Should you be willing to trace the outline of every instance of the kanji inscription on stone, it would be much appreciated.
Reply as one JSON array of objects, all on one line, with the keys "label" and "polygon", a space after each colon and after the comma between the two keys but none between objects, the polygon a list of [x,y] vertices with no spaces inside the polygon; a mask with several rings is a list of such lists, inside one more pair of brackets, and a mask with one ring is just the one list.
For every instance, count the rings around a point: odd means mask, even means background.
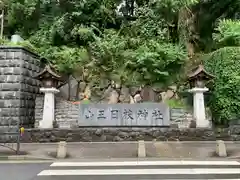
[{"label": "kanji inscription on stone", "polygon": [[166,104],[162,103],[141,103],[137,104],[79,104],[79,125],[82,126],[170,126],[170,115],[169,108]]}]

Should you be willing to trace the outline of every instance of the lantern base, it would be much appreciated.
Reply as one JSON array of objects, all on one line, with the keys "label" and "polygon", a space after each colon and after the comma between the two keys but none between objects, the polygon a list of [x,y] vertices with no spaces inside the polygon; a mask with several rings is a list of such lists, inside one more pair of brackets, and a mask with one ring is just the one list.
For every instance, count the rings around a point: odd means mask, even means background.
[{"label": "lantern base", "polygon": [[193,93],[193,107],[194,117],[196,121],[196,127],[199,128],[210,128],[210,123],[206,118],[205,108],[204,99],[204,92],[207,92],[208,90],[208,88],[204,87],[206,88],[194,88],[189,90],[189,92]]},{"label": "lantern base", "polygon": [[59,90],[55,88],[40,88],[40,92],[43,92],[44,94],[44,103],[43,114],[43,118],[39,123],[39,128],[42,129],[49,129],[53,128],[53,124],[55,117],[55,98],[54,94],[59,92]]},{"label": "lantern base", "polygon": [[61,91],[59,91],[59,90],[53,87],[51,88],[40,88],[40,92],[47,93],[51,93],[55,94]]}]

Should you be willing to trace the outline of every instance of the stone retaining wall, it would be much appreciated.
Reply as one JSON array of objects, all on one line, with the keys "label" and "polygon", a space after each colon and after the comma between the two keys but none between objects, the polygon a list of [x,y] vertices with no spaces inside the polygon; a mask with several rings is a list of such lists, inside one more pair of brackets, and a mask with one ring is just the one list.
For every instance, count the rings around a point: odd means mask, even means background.
[{"label": "stone retaining wall", "polygon": [[19,122],[26,127],[33,127],[34,123],[35,99],[36,95],[39,91],[40,82],[33,78],[40,70],[40,62],[39,57],[35,54],[21,47],[13,47],[1,46],[0,49],[0,112],[0,128],[3,129],[7,126],[7,130],[9,130],[9,125],[16,126]]},{"label": "stone retaining wall", "polygon": [[[58,97],[56,97],[55,100],[55,118],[56,122],[55,126],[59,127],[60,128],[73,128],[78,126],[79,110],[79,105],[73,104],[72,104],[69,102]],[[35,112],[35,128],[38,128],[39,124],[39,121],[42,120],[43,112],[43,107],[44,99],[43,95],[39,95],[36,99]]]},{"label": "stone retaining wall", "polygon": [[214,141],[218,139],[229,141],[240,141],[240,127],[235,127],[223,129],[221,131],[209,129],[196,129],[192,128],[186,129],[159,128],[109,128],[90,128],[64,129],[41,130],[37,129],[29,129],[25,130],[25,135],[21,138],[21,142],[27,143],[34,142],[38,142],[42,143],[47,142],[57,142],[61,141],[74,142],[99,142],[106,141],[104,142],[121,141],[130,141],[145,140],[150,141],[154,139],[162,141]]}]

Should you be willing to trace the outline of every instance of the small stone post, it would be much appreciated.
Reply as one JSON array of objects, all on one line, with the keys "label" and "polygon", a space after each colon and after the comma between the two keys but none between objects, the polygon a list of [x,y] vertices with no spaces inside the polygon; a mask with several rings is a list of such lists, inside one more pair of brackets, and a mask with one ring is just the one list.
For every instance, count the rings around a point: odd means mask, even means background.
[{"label": "small stone post", "polygon": [[146,153],[145,144],[144,140],[139,140],[138,143],[138,157],[142,158],[146,157]]},{"label": "small stone post", "polygon": [[205,107],[204,100],[204,92],[207,92],[208,90],[209,89],[205,87],[205,81],[207,81],[213,78],[214,76],[206,72],[206,71],[203,66],[204,65],[199,65],[197,68],[193,69],[193,71],[188,75],[188,79],[190,83],[191,88],[188,92],[193,93],[193,111],[194,117],[196,121],[196,127],[199,128],[208,128],[210,127],[210,123],[209,120],[206,119]]},{"label": "small stone post", "polygon": [[47,65],[44,69],[44,70],[39,73],[35,78],[41,80],[43,86],[44,87],[40,88],[40,92],[44,93],[44,101],[43,114],[43,118],[39,123],[39,128],[42,129],[46,129],[53,128],[53,123],[55,119],[55,94],[59,92],[59,91],[57,88],[59,84],[60,82],[61,84],[61,76],[57,74],[53,71],[49,65]]},{"label": "small stone post", "polygon": [[225,141],[219,140],[217,140],[216,143],[216,154],[220,157],[227,157],[227,153],[226,146],[224,142]]},{"label": "small stone post", "polygon": [[60,141],[58,145],[57,153],[57,157],[58,159],[62,159],[66,158],[67,154],[67,146],[66,148],[67,144],[66,141]]}]

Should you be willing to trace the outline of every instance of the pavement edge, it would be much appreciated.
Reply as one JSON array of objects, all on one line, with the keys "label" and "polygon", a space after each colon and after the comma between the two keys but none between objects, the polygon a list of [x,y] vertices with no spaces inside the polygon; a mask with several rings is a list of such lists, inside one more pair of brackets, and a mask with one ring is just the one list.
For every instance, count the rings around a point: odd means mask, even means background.
[{"label": "pavement edge", "polygon": [[8,160],[12,161],[10,160],[17,160],[21,161],[26,160],[30,160],[35,161],[33,160],[40,161],[38,160],[45,161],[43,160],[49,161],[53,161],[56,159],[52,158],[40,157],[25,155],[11,155],[9,156],[0,156],[0,161],[4,161]]}]

